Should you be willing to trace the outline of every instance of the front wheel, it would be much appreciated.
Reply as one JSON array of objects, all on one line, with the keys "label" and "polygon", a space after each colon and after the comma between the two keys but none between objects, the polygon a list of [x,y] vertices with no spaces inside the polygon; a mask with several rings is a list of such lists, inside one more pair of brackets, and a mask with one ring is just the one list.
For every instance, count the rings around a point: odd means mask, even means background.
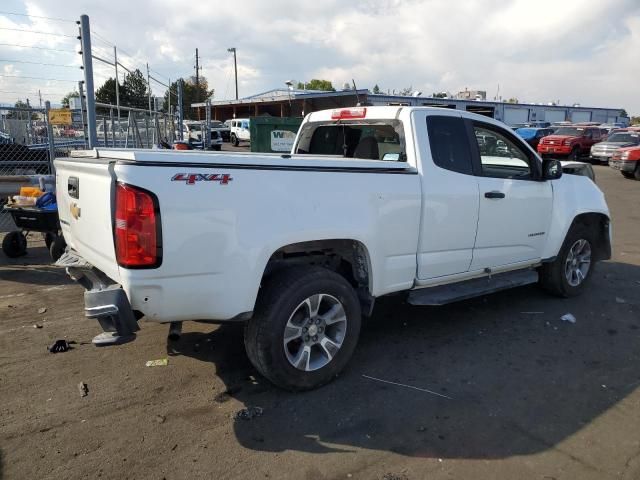
[{"label": "front wheel", "polygon": [[10,258],[16,258],[25,255],[27,252],[27,241],[23,233],[19,231],[12,231],[5,235],[2,244],[2,249],[6,256]]},{"label": "front wheel", "polygon": [[577,161],[579,157],[579,149],[578,147],[574,147],[571,151],[568,157],[568,160],[575,161]]},{"label": "front wheel", "polygon": [[329,270],[319,267],[301,266],[289,268],[273,274],[261,289],[253,318],[248,321],[245,330],[245,345],[249,358],[258,371],[275,385],[288,390],[297,391],[314,389],[329,382],[343,370],[355,350],[359,335],[361,320],[360,304],[353,288],[343,277]]},{"label": "front wheel", "polygon": [[555,295],[563,297],[570,297],[580,295],[592,276],[595,264],[593,259],[595,255],[594,248],[595,244],[593,230],[583,225],[578,225],[573,226],[567,235],[559,254],[553,262],[543,265],[540,270],[540,283],[546,290]]}]

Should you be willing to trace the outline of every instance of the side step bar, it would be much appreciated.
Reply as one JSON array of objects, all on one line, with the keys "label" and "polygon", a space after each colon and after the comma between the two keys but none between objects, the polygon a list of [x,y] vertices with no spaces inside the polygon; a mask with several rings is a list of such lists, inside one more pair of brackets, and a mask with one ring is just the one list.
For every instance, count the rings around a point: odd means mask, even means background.
[{"label": "side step bar", "polygon": [[408,294],[408,303],[413,305],[428,306],[437,306],[496,292],[502,290],[535,283],[538,281],[538,273],[534,270],[519,270],[515,271],[503,273],[470,280],[462,282],[413,290]]}]

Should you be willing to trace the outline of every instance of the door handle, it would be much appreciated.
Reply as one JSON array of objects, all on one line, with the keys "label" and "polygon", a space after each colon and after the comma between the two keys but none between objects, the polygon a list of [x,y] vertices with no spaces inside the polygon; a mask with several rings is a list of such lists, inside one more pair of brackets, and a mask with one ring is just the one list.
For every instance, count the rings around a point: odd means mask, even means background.
[{"label": "door handle", "polygon": [[485,192],[484,196],[486,197],[484,198],[495,199],[500,199],[505,198],[505,194],[503,192],[495,191],[491,191],[489,192]]}]

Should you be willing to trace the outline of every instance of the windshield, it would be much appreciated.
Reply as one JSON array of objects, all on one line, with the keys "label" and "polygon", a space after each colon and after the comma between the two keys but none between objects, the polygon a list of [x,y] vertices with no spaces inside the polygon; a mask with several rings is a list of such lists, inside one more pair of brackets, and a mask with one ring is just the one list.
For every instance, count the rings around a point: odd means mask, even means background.
[{"label": "windshield", "polygon": [[637,144],[640,140],[640,134],[636,133],[614,133],[608,137],[608,142],[625,143],[633,143]]},{"label": "windshield", "polygon": [[304,124],[300,131],[298,143],[295,150],[297,154],[331,155],[349,158],[395,161],[406,161],[405,144],[402,123],[397,120],[353,120],[351,121],[325,122],[311,122]]},{"label": "windshield", "polygon": [[577,136],[582,136],[584,133],[585,128],[569,127],[560,127],[553,133],[556,135]]},{"label": "windshield", "polygon": [[515,130],[515,132],[524,139],[527,140],[535,138],[536,133],[538,129],[530,128],[519,128]]}]

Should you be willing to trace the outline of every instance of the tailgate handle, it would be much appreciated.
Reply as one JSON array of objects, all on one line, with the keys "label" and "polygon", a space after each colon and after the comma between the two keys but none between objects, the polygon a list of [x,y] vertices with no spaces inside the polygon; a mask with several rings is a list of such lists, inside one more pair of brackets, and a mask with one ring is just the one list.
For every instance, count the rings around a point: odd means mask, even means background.
[{"label": "tailgate handle", "polygon": [[495,191],[489,191],[491,192],[487,192],[484,194],[485,198],[494,199],[500,199],[505,198],[505,194],[503,192]]},{"label": "tailgate handle", "polygon": [[79,199],[79,179],[76,177],[69,177],[68,180],[68,193],[70,197],[77,199]]}]

